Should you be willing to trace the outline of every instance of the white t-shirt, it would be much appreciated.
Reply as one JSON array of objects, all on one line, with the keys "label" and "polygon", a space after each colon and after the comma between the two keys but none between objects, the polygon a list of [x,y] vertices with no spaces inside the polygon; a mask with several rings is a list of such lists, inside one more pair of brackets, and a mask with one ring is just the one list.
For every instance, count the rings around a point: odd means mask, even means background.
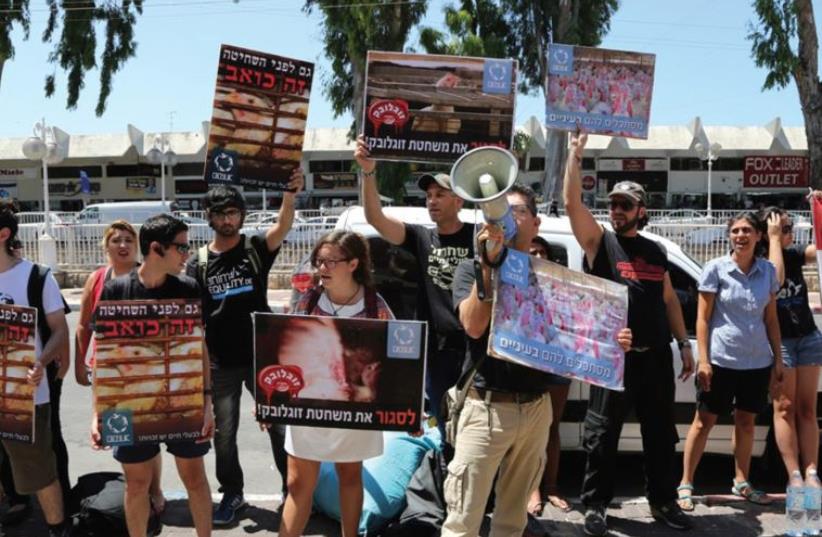
[{"label": "white t-shirt", "polygon": [[[0,303],[24,306],[29,306],[27,293],[28,282],[33,265],[32,261],[22,260],[9,270],[0,273]],[[44,284],[42,300],[44,311],[48,314],[63,309],[63,302],[59,287],[53,275],[49,272]],[[40,405],[50,401],[47,379],[45,373],[35,392],[35,404]],[[41,355],[42,349],[42,342],[40,338],[39,331],[35,330],[36,334],[35,341],[35,352],[38,359]]]}]

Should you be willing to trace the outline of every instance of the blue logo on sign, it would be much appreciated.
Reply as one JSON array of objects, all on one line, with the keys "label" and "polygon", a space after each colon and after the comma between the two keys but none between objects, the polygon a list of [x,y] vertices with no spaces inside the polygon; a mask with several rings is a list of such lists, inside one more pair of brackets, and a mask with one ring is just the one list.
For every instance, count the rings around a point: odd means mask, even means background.
[{"label": "blue logo on sign", "polygon": [[387,351],[386,354],[388,358],[412,359],[419,359],[422,339],[422,324],[414,322],[394,321],[389,321],[388,326]]},{"label": "blue logo on sign", "polygon": [[209,164],[209,171],[206,182],[233,183],[235,180],[235,169],[238,163],[238,156],[236,152],[219,148],[215,152]]},{"label": "blue logo on sign", "polygon": [[513,61],[509,60],[485,60],[484,64],[483,79],[483,92],[491,94],[510,94],[512,89],[511,83],[512,81]]},{"label": "blue logo on sign", "polygon": [[129,445],[134,444],[133,425],[133,418],[131,410],[122,410],[117,409],[106,411],[102,416],[102,430],[101,432],[103,444],[108,446]]},{"label": "blue logo on sign", "polygon": [[530,261],[528,254],[515,250],[509,248],[506,258],[501,268],[500,275],[502,282],[508,284],[521,288],[527,288],[529,283]]},{"label": "blue logo on sign", "polygon": [[573,73],[574,51],[574,45],[549,44],[548,60],[549,74],[562,75],[569,75]]}]

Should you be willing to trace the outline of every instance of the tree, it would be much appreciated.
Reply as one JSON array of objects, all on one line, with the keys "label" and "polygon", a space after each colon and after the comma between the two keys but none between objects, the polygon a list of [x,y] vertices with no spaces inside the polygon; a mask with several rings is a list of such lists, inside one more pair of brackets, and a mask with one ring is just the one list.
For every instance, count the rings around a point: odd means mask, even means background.
[{"label": "tree", "polygon": [[[317,8],[323,15],[324,50],[331,63],[331,74],[323,82],[325,95],[331,102],[336,118],[350,111],[354,117],[350,134],[351,138],[364,130],[362,125],[366,56],[368,50],[402,51],[412,28],[417,25],[426,12],[427,0],[412,2],[398,2],[394,1],[346,5],[338,0],[306,0],[303,10],[310,15]],[[404,193],[404,182],[410,172],[408,165],[401,163],[385,163],[379,167],[378,180],[380,191],[399,201]]]},{"label": "tree", "polygon": [[783,88],[792,80],[796,83],[805,124],[805,129],[809,154],[811,186],[815,189],[822,188],[822,90],[818,70],[818,40],[815,24],[812,0],[754,0],[753,5],[759,19],[757,26],[751,25],[748,38],[752,43],[752,55],[757,66],[766,68],[768,72],[763,85],[763,91],[777,87]]},{"label": "tree", "polygon": [[[106,0],[76,0],[71,2],[54,0],[47,0],[49,16],[42,38],[43,42],[54,44],[53,49],[48,57],[48,62],[58,66],[67,73],[67,109],[76,108],[86,73],[98,66],[97,30],[103,25],[104,47],[100,56],[100,91],[95,111],[99,117],[105,112],[107,99],[111,92],[113,75],[136,53],[136,43],[133,31],[137,16],[142,13],[143,0],[121,0],[117,2]],[[24,39],[28,39],[30,24],[29,0],[0,0],[0,76],[5,61],[13,58],[14,52],[11,36],[14,24],[19,24],[24,31]],[[55,72],[46,76],[44,88],[47,97],[54,95],[56,83],[56,67]]]},{"label": "tree", "polygon": [[[430,28],[422,29],[420,43],[428,52],[489,57],[509,57],[517,59],[519,64],[520,93],[534,93],[543,87],[547,71],[546,56],[551,34],[555,42],[591,46],[597,46],[610,28],[610,20],[618,5],[618,0],[461,0],[458,8],[451,6],[445,7],[445,25],[451,36]],[[561,186],[567,141],[566,133],[549,129],[546,141],[546,175],[542,190],[547,197],[555,197]]]},{"label": "tree", "polygon": [[2,81],[3,66],[7,60],[13,59],[15,51],[10,35],[14,28],[15,24],[19,24],[24,33],[24,39],[28,39],[30,22],[28,5],[30,0],[0,0],[0,81]]}]

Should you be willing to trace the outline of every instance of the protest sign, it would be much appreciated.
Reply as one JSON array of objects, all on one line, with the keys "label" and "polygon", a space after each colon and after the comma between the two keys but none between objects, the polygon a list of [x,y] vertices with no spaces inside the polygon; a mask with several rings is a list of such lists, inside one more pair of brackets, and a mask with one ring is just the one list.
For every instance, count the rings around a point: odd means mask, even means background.
[{"label": "protest sign", "polygon": [[108,446],[196,439],[200,437],[204,419],[203,348],[203,332],[200,301],[187,299],[160,300],[100,301],[97,307],[94,324],[97,347],[93,382],[97,412],[103,444]]},{"label": "protest sign", "polygon": [[363,124],[367,143],[373,158],[387,160],[454,163],[464,152],[482,146],[494,146],[511,149],[517,76],[517,62],[512,60],[368,51]]},{"label": "protest sign", "polygon": [[255,394],[257,419],[264,422],[368,430],[418,431],[421,426],[427,333],[427,324],[423,322],[306,316],[254,313],[255,348]]},{"label": "protest sign", "polygon": [[210,183],[224,183],[279,190],[285,189],[292,171],[300,165],[314,65],[312,63],[222,44],[220,54],[205,170],[205,180]]},{"label": "protest sign", "polygon": [[571,270],[563,266],[515,251],[509,250],[496,284],[488,354],[525,366],[616,390],[623,390],[624,364],[624,353],[617,341],[617,333],[627,325],[628,294],[625,285]]},{"label": "protest sign", "polygon": [[34,428],[35,394],[37,387],[29,384],[27,380],[28,370],[34,366],[36,355],[37,308],[23,306],[0,304],[0,395],[0,438],[30,443],[34,443]]},{"label": "protest sign", "polygon": [[548,75],[546,85],[546,124],[548,128],[573,131],[580,127],[584,132],[647,139],[654,77],[655,54],[620,51],[560,44],[550,44],[548,54]]}]

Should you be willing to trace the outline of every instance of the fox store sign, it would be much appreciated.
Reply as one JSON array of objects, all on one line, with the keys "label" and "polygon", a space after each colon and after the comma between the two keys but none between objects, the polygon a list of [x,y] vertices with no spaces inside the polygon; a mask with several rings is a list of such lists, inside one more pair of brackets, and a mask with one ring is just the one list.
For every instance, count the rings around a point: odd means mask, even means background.
[{"label": "fox store sign", "polygon": [[797,188],[807,188],[809,184],[809,158],[800,156],[748,156],[744,160],[743,188],[752,190]]}]

